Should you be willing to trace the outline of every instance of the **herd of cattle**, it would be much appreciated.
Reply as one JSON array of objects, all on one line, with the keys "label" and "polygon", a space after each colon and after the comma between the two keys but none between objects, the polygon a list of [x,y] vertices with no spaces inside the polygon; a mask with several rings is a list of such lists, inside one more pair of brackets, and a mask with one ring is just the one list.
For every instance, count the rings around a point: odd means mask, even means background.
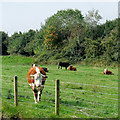
[{"label": "herd of cattle", "polygon": [[[45,82],[47,77],[46,74],[47,71],[48,73],[48,69],[43,67],[35,66],[37,65],[33,64],[32,65],[28,72],[27,76],[27,80],[32,89],[33,90],[35,103],[36,103],[41,100],[41,97],[42,91],[44,87]],[[69,63],[65,62],[59,62],[58,67],[59,70],[60,66],[62,70],[62,67],[65,67],[66,71],[69,66],[69,70],[71,71],[75,71],[78,70]],[[112,75],[114,74],[110,71],[106,69],[105,68],[103,74],[108,75]]]}]

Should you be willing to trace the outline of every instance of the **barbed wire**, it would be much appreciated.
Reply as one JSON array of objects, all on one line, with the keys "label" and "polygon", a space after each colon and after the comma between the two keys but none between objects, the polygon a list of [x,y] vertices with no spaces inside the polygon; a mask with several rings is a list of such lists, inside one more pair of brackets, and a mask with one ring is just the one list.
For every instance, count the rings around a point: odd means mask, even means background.
[{"label": "barbed wire", "polygon": [[[88,101],[90,100],[85,99],[86,102],[90,104],[100,105],[104,106],[108,106],[106,107],[111,106],[113,107],[113,105],[106,105],[98,103],[93,101]],[[78,107],[70,104],[60,103],[61,104],[67,105],[68,107],[68,105],[73,107],[77,107],[78,109]],[[47,100],[43,99],[43,101],[51,102],[53,103],[53,99],[52,102],[51,99]],[[21,102],[26,102],[26,100],[21,100],[18,102],[23,101]],[[29,96],[27,97],[33,99],[35,97],[31,97]],[[1,96],[3,97],[7,99],[7,96]],[[114,105],[114,107],[118,107],[116,106]],[[74,99],[72,98],[71,98],[72,100]],[[55,103],[55,98],[54,101]],[[13,93],[12,96],[13,97]],[[86,109],[88,109],[87,107]],[[20,95],[19,96],[20,98]],[[26,97],[25,96],[25,98],[26,98]],[[14,98],[12,98],[12,99],[13,99]],[[60,99],[61,99],[61,98],[60,97]],[[68,99],[68,98],[67,97],[67,99]],[[27,100],[27,102],[28,102],[28,101]],[[81,107],[80,106],[80,108],[81,108]],[[82,106],[82,108],[83,108],[83,107]]]},{"label": "barbed wire", "polygon": [[[85,98],[84,101],[88,102],[87,103],[100,105],[105,106],[111,106],[118,107],[115,105],[105,105],[101,103],[101,104],[97,102],[93,101],[89,101],[91,100]],[[65,99],[66,98],[68,101],[69,97],[62,98],[60,96],[60,99]],[[70,98],[73,100],[75,98]],[[69,105],[68,103],[67,105]]]},{"label": "barbed wire", "polygon": [[[116,87],[105,86],[97,85],[88,84],[78,83],[66,82],[62,82],[62,80],[60,83],[74,84],[78,84],[90,86],[106,87],[109,88],[118,88]],[[86,100],[88,104],[100,105],[108,107],[108,106],[117,107],[117,105],[111,105],[101,104],[97,102],[93,101],[91,101],[85,98],[85,102]],[[23,84],[27,85],[29,83],[24,83],[19,81],[19,82],[17,83],[21,85],[19,86],[18,84],[18,88],[19,90],[19,87],[25,87],[25,88],[29,87],[30,88],[29,84],[28,86],[21,86],[22,83]],[[104,98],[100,96],[88,95],[87,93],[87,96],[99,97],[104,99],[109,98],[110,99],[117,100],[119,100],[114,98],[104,97]],[[55,99],[51,100],[47,100],[43,99],[44,102],[50,102],[54,104],[55,103]],[[62,103],[59,104],[67,105],[68,107],[68,105],[76,108],[78,107],[73,105]],[[97,93],[111,95],[118,95],[116,94],[111,94],[99,92],[95,92]],[[55,86],[53,86],[45,85],[46,89],[47,87],[50,88],[54,88],[55,90]],[[25,91],[22,92],[21,90],[20,92],[18,91],[18,94],[21,93],[25,92],[27,93],[31,93],[33,92]],[[48,91],[54,91],[54,92],[56,91],[52,89],[48,89]],[[18,102],[26,102],[26,100],[21,100]],[[9,78],[12,76],[5,76],[5,75],[2,77],[9,77]],[[33,98],[33,97],[28,96],[28,98],[34,99]],[[94,93],[91,91],[85,90],[84,91],[90,92]],[[53,97],[53,95],[47,95],[49,98],[50,96]],[[35,102],[27,101],[28,103],[31,102],[29,103],[33,103]],[[93,109],[85,108],[88,110],[92,110]],[[66,110],[69,112],[73,112],[74,111]],[[80,90],[73,89],[76,91],[79,91],[80,92]],[[3,97],[7,99],[7,97],[5,96],[1,96]],[[96,117],[102,118],[104,117],[97,116]],[[7,82],[3,84],[9,84]],[[8,101],[12,103],[14,101]],[[64,88],[67,89],[72,89],[70,88]],[[67,98],[66,97],[65,95],[65,98],[66,99],[69,99]],[[61,96],[60,99],[63,99]],[[2,87],[3,89],[6,87]],[[71,99],[73,100],[73,98],[69,98]],[[117,113],[114,114],[119,115]],[[81,91],[82,93],[83,91],[84,90]],[[17,96],[20,97],[20,96],[21,95]],[[55,80],[50,80],[53,81]],[[61,91],[64,92],[66,91]],[[52,108],[51,105],[50,107]],[[95,117],[94,114],[93,116]],[[8,89],[7,87],[6,89]],[[37,107],[36,109],[38,109]],[[90,116],[92,116],[91,114]],[[12,83],[13,85],[13,82]]]},{"label": "barbed wire", "polygon": [[[106,99],[118,100],[118,99],[108,97],[98,96],[86,94],[85,95],[89,96],[98,97],[103,99],[108,98]],[[54,91],[56,90],[50,89],[48,90],[50,91]],[[32,93],[31,92],[25,91],[24,92],[28,93]],[[23,92],[22,90],[20,93],[24,93]],[[47,86],[46,85],[46,87],[47,87]],[[48,85],[48,87],[49,87],[49,86]]]},{"label": "barbed wire", "polygon": [[[85,101],[91,104],[96,104],[94,105],[98,104],[96,105],[108,106],[106,107],[111,106],[117,108],[117,105],[106,105],[98,103],[94,101],[91,101],[87,99],[85,99]],[[76,107],[76,106],[69,104],[67,104],[63,103],[66,105],[72,106],[73,108],[73,106]],[[60,104],[63,104],[61,102],[60,100]],[[72,97],[72,99],[73,99],[73,98]],[[50,100],[49,99],[49,101],[50,101]]]},{"label": "barbed wire", "polygon": [[108,98],[106,99],[118,100],[118,99],[107,97],[99,96],[86,94],[84,95],[88,96],[92,96],[97,98],[98,97],[103,99]]},{"label": "barbed wire", "polygon": [[10,76],[4,75],[0,75],[0,76],[4,77],[13,78],[15,76]]},{"label": "barbed wire", "polygon": [[[75,91],[82,92],[87,92],[96,93],[109,95],[117,95],[118,97],[118,94],[111,94],[99,92],[95,92],[86,90],[79,90],[81,89],[77,90],[79,89],[66,88],[64,89],[70,90],[70,89]],[[73,93],[75,92],[69,91]],[[64,92],[63,90],[62,92]]]},{"label": "barbed wire", "polygon": [[109,95],[112,95],[115,96],[113,95],[118,96],[118,94],[111,94],[99,92],[88,91],[91,92],[96,93]]},{"label": "barbed wire", "polygon": [[[101,96],[89,95],[89,94],[86,94],[88,96],[98,97],[98,98],[106,99],[107,98],[107,99],[112,99],[112,100],[119,100],[114,98],[104,97],[103,96],[102,97]],[[31,91],[31,92],[28,91],[21,91],[19,93],[30,93],[31,94],[31,93],[34,93]],[[6,88],[6,90],[10,90],[9,88]],[[69,98],[69,99],[73,99],[73,98]],[[62,97],[60,97],[62,99]],[[66,98],[65,96],[64,98]],[[54,90],[53,90],[54,91]],[[45,91],[46,92],[46,91]],[[51,93],[52,94],[52,93]],[[67,98],[68,99],[68,98]]]},{"label": "barbed wire", "polygon": [[90,84],[78,83],[66,82],[62,82],[62,81],[59,83],[63,83],[74,84],[79,84],[83,85],[94,86],[102,87],[115,88],[119,88],[117,87],[113,87],[107,86],[95,85]]},{"label": "barbed wire", "polygon": [[[89,96],[98,97],[103,99],[108,98],[106,99],[118,100],[118,99],[106,97],[101,96],[103,97],[99,96],[91,95],[85,93],[85,95]],[[23,92],[26,93],[24,92],[28,93],[32,93],[28,91],[21,91],[21,93]],[[10,88],[1,87],[3,88],[1,89],[5,88],[6,91],[6,89],[9,90]],[[49,89],[49,91],[56,91],[52,89],[51,89]],[[30,88],[30,86],[25,86],[26,89],[26,87]],[[51,88],[51,86],[47,86],[45,87],[50,87]],[[19,90],[20,85],[18,88]],[[55,89],[55,87],[53,88]],[[23,87],[23,86],[22,85],[22,87]],[[64,92],[64,91],[63,90],[63,92]],[[88,91],[87,90],[87,92],[88,92]],[[72,93],[73,93],[73,92],[72,91]]]},{"label": "barbed wire", "polygon": [[[1,79],[2,81],[1,80],[2,86],[4,84],[11,83],[12,85],[13,81],[14,80],[6,81],[5,79]],[[4,81],[4,82],[3,83],[3,81]]]},{"label": "barbed wire", "polygon": [[87,96],[91,96],[98,97],[103,99],[108,98],[106,99],[118,100],[118,99],[106,97],[103,97],[91,95],[87,95]]},{"label": "barbed wire", "polygon": [[[27,86],[22,86],[18,85],[18,89],[28,88],[32,88],[31,87],[28,83]],[[55,86],[52,86],[44,85],[44,88],[47,88],[48,86],[49,90],[51,90],[55,89]],[[52,88],[54,89],[51,89]]]},{"label": "barbed wire", "polygon": [[[97,105],[107,106],[108,107],[108,106],[112,106],[112,105],[104,105],[104,104],[101,104],[93,101],[88,101],[85,99],[86,102],[90,104],[95,104],[96,105],[97,104]],[[30,98],[33,99],[33,97],[28,96],[26,97],[24,96],[25,98]],[[44,100],[44,101],[52,102],[53,103],[53,101],[50,101],[50,100]],[[23,101],[23,102],[26,102],[26,100],[21,100],[18,102]],[[69,105],[70,104],[60,103],[61,104]],[[76,107],[76,106],[70,105],[70,106]],[[6,96],[1,96],[6,98]],[[114,107],[118,107],[114,105]],[[48,95],[48,96],[51,96],[51,95]],[[18,97],[20,97],[20,95]],[[71,98],[73,100],[73,98]],[[61,98],[60,98],[61,99]],[[67,98],[68,99],[68,98]],[[55,100],[54,100],[55,101]],[[27,101],[28,102],[28,101]]]},{"label": "barbed wire", "polygon": [[[117,89],[119,87],[114,87],[106,86],[96,85],[88,84],[78,83],[66,82],[62,82],[60,83],[65,83],[74,84],[78,84],[90,86],[94,86],[103,87],[112,88],[116,88]],[[22,83],[18,82],[21,84],[28,84],[26,83],[20,82]],[[2,78],[2,80],[3,80],[3,79]]]},{"label": "barbed wire", "polygon": [[[26,93],[33,94],[32,90],[31,92],[25,91],[26,92],[22,91],[19,91],[21,92],[17,92],[21,95],[19,95],[20,97],[23,93]],[[54,93],[50,93],[48,92],[47,96],[51,96],[54,97],[52,94]],[[46,91],[42,91],[45,93],[46,95]],[[55,93],[54,94],[55,96]],[[51,95],[49,95],[49,94],[50,94]],[[22,93],[22,94],[21,94],[21,93]]]},{"label": "barbed wire", "polygon": [[[93,108],[91,109],[83,107],[72,106],[70,107],[76,108],[89,110],[91,111],[92,110],[93,111],[97,108]],[[60,103],[63,105],[68,106],[69,104]],[[119,115],[116,113],[114,113],[114,115]],[[71,112],[73,112],[72,110]],[[112,114],[113,114],[113,113],[112,112]],[[91,115],[90,114],[90,116],[91,116]]]},{"label": "barbed wire", "polygon": [[[118,88],[118,87],[110,87],[111,86],[93,85],[93,84],[84,84],[84,83],[63,82],[62,80],[61,83],[68,83],[68,84],[80,84],[80,85],[88,85],[88,86],[98,86],[98,87]],[[0,76],[4,76],[4,77],[12,77],[12,76],[0,75]],[[54,80],[49,80],[49,81],[54,81]],[[27,77],[25,79],[27,79]],[[23,77],[24,78],[24,77]]]},{"label": "barbed wire", "polygon": [[[32,78],[28,78],[26,77],[24,78],[26,81],[27,82],[19,81],[19,79],[22,80],[20,76],[18,79],[18,83],[23,84],[28,84],[27,80]],[[9,78],[13,79],[8,81],[7,79],[7,82],[14,82],[13,78],[14,79],[15,78],[10,76],[10,78],[9,76],[5,76],[3,77],[9,77]],[[41,80],[46,82],[50,81],[54,81],[55,82],[55,80]],[[1,79],[0,77],[0,80],[6,81],[5,79]],[[56,83],[54,83],[54,84],[55,84]]]},{"label": "barbed wire", "polygon": [[[78,107],[73,105],[62,103],[60,103],[60,104],[68,106],[68,105],[74,107],[75,108],[79,108],[89,110],[93,110],[95,109],[91,109],[83,107]],[[88,116],[91,117],[102,118],[104,118],[100,116],[90,115]],[[19,104],[24,106],[25,105],[20,103],[22,102],[26,102],[26,100],[21,100],[20,99]],[[68,112],[72,112],[72,113],[77,110],[73,109],[72,111],[64,109],[64,110]],[[47,102],[45,101],[53,103],[54,105],[54,102],[49,100],[45,100],[43,99],[44,102]],[[38,108],[33,106],[29,106],[29,107],[38,109],[42,109],[43,108]],[[49,106],[50,108],[54,108],[56,106]],[[30,101],[28,102],[27,100],[27,103],[35,103]],[[13,101],[8,101],[11,103],[13,103]],[[117,115],[117,113],[112,114],[115,115]],[[43,105],[45,107],[49,107],[44,105]],[[46,110],[44,111],[48,111],[50,110]],[[31,96],[30,98],[32,98]],[[5,97],[6,99],[6,96]],[[92,103],[92,102],[91,101],[91,103]],[[99,105],[100,105],[100,104],[99,103]],[[102,104],[102,106],[103,106],[103,105]],[[63,110],[63,109],[62,108],[62,110]],[[74,110],[74,111],[73,112],[73,110]]]},{"label": "barbed wire", "polygon": [[106,106],[108,106],[106,107],[111,106],[116,108],[118,106],[114,105],[106,105],[98,103],[94,101],[90,101],[89,99],[83,99],[86,101],[91,104],[95,104],[94,103],[98,105]]},{"label": "barbed wire", "polygon": [[[90,110],[91,112],[91,110],[94,111],[95,109],[96,108],[91,109],[83,107],[72,106],[72,107],[82,109]],[[103,118],[104,117],[99,116],[89,115],[91,117]],[[64,110],[70,112],[74,112],[72,111],[61,108]],[[69,104],[60,103],[63,105],[64,105],[68,106]],[[115,115],[118,115],[116,112]],[[71,110],[75,110],[75,111],[77,110],[73,109]],[[78,109],[77,111],[79,111]],[[113,115],[114,115],[114,114],[113,113]]]}]

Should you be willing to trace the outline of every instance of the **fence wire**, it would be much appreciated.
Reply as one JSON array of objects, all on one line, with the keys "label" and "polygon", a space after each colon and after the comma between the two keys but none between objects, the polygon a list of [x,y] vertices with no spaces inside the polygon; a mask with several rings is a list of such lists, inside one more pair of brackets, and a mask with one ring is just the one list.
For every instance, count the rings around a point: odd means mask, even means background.
[{"label": "fence wire", "polygon": [[[32,88],[30,93],[30,91],[28,91],[22,90],[24,91],[21,90],[21,89],[26,88],[26,90],[28,90],[28,88],[31,88],[28,84],[27,81],[24,83],[20,81],[18,81],[18,94],[18,98],[24,98],[26,99],[22,99],[18,101],[20,103],[17,103],[24,106],[25,105],[21,103],[28,101],[27,102],[31,104],[32,104],[34,100],[30,101],[29,100],[29,99],[33,99],[34,98],[32,91]],[[44,105],[44,107],[54,108],[55,107],[54,102],[55,104],[55,98],[54,100],[55,95],[55,86],[49,85],[47,85],[45,84],[43,92],[45,95],[42,96],[48,96],[48,100],[42,99],[42,101],[51,103],[54,105],[52,106],[48,106]],[[95,109],[96,108],[92,108],[92,109],[84,107],[76,106],[64,103],[61,103],[61,99],[63,99],[60,95],[60,103],[61,105],[70,106],[77,109],[73,109],[73,111],[67,110],[62,107],[63,109],[61,110],[64,110],[68,112],[70,112],[74,114],[76,113],[74,112],[81,112],[81,114],[86,114],[86,116],[100,118],[104,118],[100,116],[90,115],[88,114],[83,111],[75,110],[78,109],[87,110],[91,111]],[[116,89],[117,87],[104,86],[100,85],[96,85],[88,84],[78,83],[66,82],[60,81],[60,83],[65,84],[78,84],[88,86],[96,86],[105,88],[109,88],[113,89],[114,88]],[[4,82],[0,88],[4,90],[5,88],[5,90],[9,90],[12,88],[10,87],[11,88],[6,88],[6,85],[11,85],[9,86],[13,85],[13,80],[7,81],[4,79],[1,79],[0,77],[0,80],[6,81],[7,82]],[[108,107],[108,106],[117,108],[117,105],[111,105],[101,104],[94,101],[90,101],[89,99],[85,99],[85,100],[88,104],[99,105],[105,106]],[[84,90],[85,92],[90,93],[90,92],[94,94],[95,93],[106,95],[110,95],[117,96],[117,94],[111,94],[99,92],[96,92]],[[98,96],[96,97],[104,99],[119,100],[114,98],[109,97]],[[13,90],[12,93],[8,93],[12,96],[10,99],[7,100],[11,103],[13,103],[13,99],[14,95],[13,94]],[[72,89],[70,88],[66,88],[63,90],[63,88],[61,88],[61,93],[63,94],[67,91],[64,91],[64,90],[68,90],[68,91]],[[11,76],[1,75],[0,76],[9,78],[13,79],[15,77]],[[71,99],[73,100],[75,98],[70,98],[66,96],[64,96],[66,100],[67,99],[70,100]],[[74,90],[79,92],[83,92],[83,89],[82,91],[75,89]],[[2,98],[6,99],[7,97],[2,95],[1,94]],[[29,107],[33,108],[38,109],[37,107],[29,106]],[[95,95],[89,95],[85,94],[85,95],[95,97]],[[27,94],[31,96],[26,96],[21,94]],[[116,113],[111,113],[111,114],[115,115],[119,115]],[[25,77],[21,77],[20,80],[21,78],[24,79],[28,79]],[[49,91],[52,91],[51,95],[49,95]],[[48,80],[48,82],[50,81],[55,82],[54,80]],[[75,118],[73,117],[77,118],[77,116],[71,116],[71,117]],[[52,98],[53,100],[51,100],[51,96]],[[46,110],[44,111],[48,111],[50,110]],[[21,91],[19,91],[20,88]]]}]

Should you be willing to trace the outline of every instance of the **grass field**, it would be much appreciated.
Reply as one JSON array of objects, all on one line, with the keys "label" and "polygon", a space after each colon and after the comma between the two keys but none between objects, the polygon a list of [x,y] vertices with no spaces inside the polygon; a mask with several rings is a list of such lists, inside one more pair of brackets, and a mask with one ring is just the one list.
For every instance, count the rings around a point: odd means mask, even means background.
[{"label": "grass field", "polygon": [[[77,69],[77,71],[66,71],[63,67],[62,71],[61,69],[57,70],[57,65],[39,65],[45,67],[46,67],[50,70],[47,74],[48,77],[46,81],[44,89],[42,95],[42,100],[38,104],[34,104],[34,102],[32,90],[29,86],[26,79],[27,73],[31,65],[33,58],[24,57],[20,56],[3,56],[2,59],[2,76],[0,76],[0,79],[2,79],[2,95],[0,95],[1,98],[2,96],[2,114],[4,118],[40,118],[117,118],[118,116],[118,68],[112,67],[106,67],[114,73],[114,75],[103,75],[103,70],[105,67],[84,66],[78,65],[74,65]],[[59,116],[55,115],[55,82],[56,78],[60,80],[60,107]],[[18,77],[18,106],[14,108],[14,101],[13,78],[16,74]]]}]

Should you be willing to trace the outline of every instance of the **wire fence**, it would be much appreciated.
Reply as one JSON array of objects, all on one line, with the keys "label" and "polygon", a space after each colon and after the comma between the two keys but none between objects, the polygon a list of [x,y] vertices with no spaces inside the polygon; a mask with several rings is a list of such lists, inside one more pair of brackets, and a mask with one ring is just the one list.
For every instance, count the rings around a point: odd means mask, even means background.
[{"label": "wire fence", "polygon": [[[65,83],[70,84],[77,84],[85,86],[95,86],[100,87],[111,88],[109,89],[113,88],[118,89],[118,87],[105,86],[99,85],[88,84],[80,83],[67,82],[60,81],[62,82],[60,83],[64,83],[67,84]],[[9,78],[13,78],[15,76],[11,76],[1,75],[0,76]],[[20,77],[20,79],[23,78],[23,79],[27,79],[27,77]],[[55,81],[53,80],[48,80],[53,82]],[[22,83],[21,81],[21,84],[28,84],[26,83]],[[3,80],[2,78],[1,80]]]},{"label": "wire fence", "polygon": [[[77,95],[77,91],[79,93],[85,92],[86,93],[81,96],[86,96],[88,97],[84,99],[84,102],[87,103],[88,107],[90,105],[96,105],[106,107],[112,107],[117,108],[118,105],[116,104],[111,104],[113,105],[101,103],[98,101],[87,99],[90,97],[99,98],[104,100],[105,99],[113,100],[113,102],[117,101],[118,99],[118,94],[114,94],[103,92],[97,92],[85,90],[74,89],[70,88],[63,88],[61,87],[60,90],[60,101],[61,109],[59,110],[66,111],[74,114],[73,115],[69,117],[78,118],[76,114],[79,112],[82,114],[86,115],[84,116],[99,118],[104,118],[101,116],[97,116],[93,114],[93,115],[87,113],[86,110],[89,111],[96,111],[96,108],[91,108],[82,106],[80,107],[79,101],[77,101],[79,104],[72,102],[75,104],[70,104],[70,101],[75,101],[78,99],[76,99],[72,96],[70,97],[66,95],[66,91]],[[24,82],[18,80],[18,100],[19,104],[24,106],[25,105],[21,103],[25,103],[27,100],[27,103],[33,104],[33,95],[32,90],[28,83],[26,82]],[[1,75],[0,76],[3,78],[0,78],[0,80],[5,81],[7,82],[3,82],[1,88],[4,94],[4,90],[5,91],[9,92],[4,95],[0,95],[5,99],[11,103],[15,102],[14,101],[13,85],[14,83],[13,78],[14,78],[13,76]],[[54,108],[55,106],[55,86],[54,84],[55,80],[50,80],[47,82],[52,82],[53,84],[51,85],[45,84],[42,96],[46,98],[46,100],[42,99],[43,102],[48,102],[52,104],[53,105],[49,106],[44,105],[44,107]],[[85,86],[92,86],[104,88],[113,89],[117,91],[117,87],[108,86],[96,85],[80,83],[66,82],[61,81],[60,83],[63,84],[70,84],[74,85],[75,84]],[[72,110],[65,109],[64,106],[69,106],[73,108]],[[109,113],[115,116],[116,116],[119,114],[117,113]],[[31,108],[40,109],[38,108],[34,106],[28,106]],[[20,80],[23,79],[27,79],[27,77],[20,77]],[[43,109],[44,111],[48,111],[50,110]],[[107,97],[103,95],[108,95]],[[13,91],[8,91],[8,90],[12,90]],[[4,79],[7,78],[8,80]],[[10,87],[10,88],[8,87],[9,85]],[[67,103],[66,101],[67,99]],[[43,108],[39,108],[41,109]],[[90,93],[92,94],[89,94]],[[100,96],[101,95],[103,96]]]}]

